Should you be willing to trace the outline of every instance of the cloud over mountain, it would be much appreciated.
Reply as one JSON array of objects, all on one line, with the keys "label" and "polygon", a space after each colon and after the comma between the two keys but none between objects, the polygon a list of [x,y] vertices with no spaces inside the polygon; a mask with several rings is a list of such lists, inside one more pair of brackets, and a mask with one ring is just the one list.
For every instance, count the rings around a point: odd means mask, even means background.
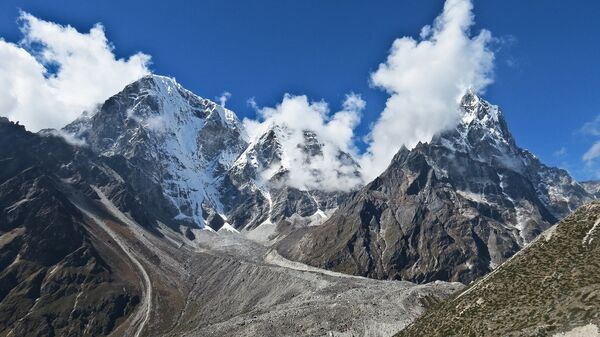
[{"label": "cloud over mountain", "polygon": [[[294,96],[286,93],[281,103],[274,107],[258,108],[254,102],[260,120],[244,119],[244,125],[249,134],[251,139],[257,138],[272,126],[283,126],[288,134],[282,141],[283,152],[282,165],[289,170],[289,178],[288,183],[293,187],[301,189],[342,190],[350,189],[363,182],[360,178],[352,174],[353,166],[349,166],[339,155],[341,151],[356,156],[356,150],[354,146],[354,128],[359,124],[361,113],[367,104],[359,95],[351,94],[347,95],[342,105],[342,110],[331,114],[328,104],[324,102],[310,102],[307,96]],[[315,156],[311,158],[310,162],[306,162],[306,155],[299,145],[305,142],[304,130],[313,131],[321,145],[322,156]],[[312,172],[320,171],[320,179],[316,181]]]},{"label": "cloud over mountain", "polygon": [[23,38],[19,43],[13,43],[0,39],[0,80],[6,88],[0,92],[0,110],[2,114],[25,125],[29,130],[36,131],[43,128],[59,128],[78,117],[84,111],[92,108],[120,90],[127,84],[150,72],[148,68],[150,56],[139,52],[126,59],[118,59],[113,52],[113,46],[107,39],[102,24],[97,24],[86,33],[81,33],[71,26],[65,26],[42,20],[28,13],[22,12],[19,20]]},{"label": "cloud over mountain", "polygon": [[[245,124],[250,134],[259,132],[269,125],[276,124],[286,125],[292,132],[286,150],[292,184],[296,187],[309,187],[315,184],[327,189],[356,183],[338,180],[340,165],[335,148],[348,153],[358,159],[362,168],[363,180],[368,181],[381,173],[401,146],[413,147],[420,141],[429,141],[435,133],[455,126],[459,118],[459,98],[469,89],[475,92],[483,91],[493,80],[494,52],[489,48],[493,40],[490,32],[485,29],[473,35],[471,31],[474,21],[472,0],[447,0],[441,13],[431,26],[424,26],[419,38],[403,37],[395,40],[387,58],[370,77],[373,87],[385,90],[389,95],[386,105],[367,135],[367,151],[361,155],[357,150],[355,129],[359,124],[366,102],[359,95],[348,95],[340,112],[331,113],[326,102],[313,102],[306,96],[285,95],[282,101],[274,107],[257,108],[258,120],[245,119]],[[0,80],[9,88],[0,92],[0,112],[13,120],[19,121],[33,131],[43,128],[59,128],[120,90],[127,84],[149,73],[150,55],[137,53],[127,58],[117,58],[101,24],[97,24],[86,33],[79,32],[74,28],[42,20],[23,12],[20,18],[23,39],[17,44],[0,39]],[[299,163],[301,154],[297,147],[303,130],[312,130],[324,144],[323,162],[313,161],[311,168],[330,173],[331,187],[312,180]],[[225,91],[217,100],[224,106],[231,94]]]},{"label": "cloud over mountain", "polygon": [[423,27],[420,38],[404,37],[395,40],[386,61],[371,75],[372,84],[390,94],[384,110],[369,134],[369,145],[368,150],[361,163],[367,177],[372,178],[381,173],[401,146],[413,147],[420,141],[429,141],[433,135],[440,131],[455,126],[459,119],[458,109],[460,97],[469,89],[479,92],[492,82],[494,54],[489,48],[492,38],[490,31],[484,30],[473,36],[470,31],[474,23],[473,6],[471,0],[447,0],[441,15],[436,18],[433,25]]}]

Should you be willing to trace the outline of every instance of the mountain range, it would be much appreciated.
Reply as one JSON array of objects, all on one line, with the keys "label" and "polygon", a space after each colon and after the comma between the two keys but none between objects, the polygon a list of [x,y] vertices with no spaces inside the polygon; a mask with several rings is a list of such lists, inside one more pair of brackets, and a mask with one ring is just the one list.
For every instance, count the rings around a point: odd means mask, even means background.
[{"label": "mountain range", "polygon": [[[572,211],[597,198],[597,184],[578,184],[565,170],[549,167],[528,151],[518,147],[499,108],[468,91],[460,102],[461,119],[457,126],[412,149],[400,148],[387,169],[376,179],[363,185],[358,159],[339,148],[327,149],[340,164],[336,173],[315,169],[311,163],[325,159],[324,143],[313,129],[302,130],[297,138],[289,125],[267,125],[252,137],[235,113],[187,90],[171,78],[151,74],[132,83],[97,107],[61,129],[32,133],[5,118],[0,118],[0,144],[11,144],[0,148],[0,279],[0,335],[123,336],[311,336],[392,335],[430,308],[435,308],[467,284],[497,272],[524,247],[534,246],[541,234]],[[318,186],[333,174],[349,184],[337,190],[299,187],[291,183],[291,165],[299,165]],[[301,153],[301,160],[292,164],[286,159],[291,150]]]},{"label": "mountain range", "polygon": [[[170,78],[151,75],[129,85],[121,92],[107,100],[92,117],[85,116],[66,126],[63,131],[90,147],[96,153],[105,158],[123,158],[135,172],[136,177],[131,180],[136,190],[148,194],[144,204],[151,205],[157,216],[169,224],[211,228],[217,230],[225,226],[239,230],[255,228],[263,224],[277,223],[294,215],[305,217],[314,216],[316,222],[337,206],[345,193],[295,189],[285,183],[288,170],[282,162],[283,142],[290,135],[285,125],[272,125],[254,139],[250,139],[242,124],[234,113],[209,100],[198,97]],[[303,139],[296,144],[306,155],[306,162],[321,155],[321,143],[314,132],[305,129]],[[358,165],[350,155],[340,150],[339,154],[348,168],[348,174],[358,176]],[[318,177],[320,172],[311,172]]]}]

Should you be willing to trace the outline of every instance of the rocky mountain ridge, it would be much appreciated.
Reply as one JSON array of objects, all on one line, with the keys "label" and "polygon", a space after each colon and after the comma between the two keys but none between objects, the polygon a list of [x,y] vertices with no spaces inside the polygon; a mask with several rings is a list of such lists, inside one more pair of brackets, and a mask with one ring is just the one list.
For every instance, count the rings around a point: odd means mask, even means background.
[{"label": "rocky mountain ridge", "polygon": [[143,211],[126,186],[112,179],[110,167],[87,150],[70,146],[62,138],[51,136],[40,136],[25,131],[23,127],[0,117],[0,143],[11,145],[0,147],[0,252],[0,335],[35,336],[41,335],[86,336],[106,335],[111,332],[124,333],[126,328],[137,324],[135,317],[142,295],[134,265],[122,256],[126,253],[102,231],[90,224],[70,199],[72,190],[76,188],[83,199],[94,199],[95,194],[89,185],[103,186],[121,207],[140,220],[144,220]]},{"label": "rocky mountain ridge", "polygon": [[387,279],[399,279],[423,282],[438,280],[449,280],[467,283],[491,271],[572,210],[595,198],[563,170],[545,166],[532,154],[518,147],[499,108],[468,92],[461,100],[462,118],[456,128],[437,135],[428,143],[420,143],[413,149],[402,148],[384,173],[353,195],[321,226],[298,230],[278,245],[278,249],[284,256],[316,266],[356,275]]},{"label": "rocky mountain ridge", "polygon": [[581,182],[582,187],[588,191],[588,193],[595,195],[597,198],[600,197],[600,181],[596,180],[589,180],[591,181],[587,181]]},{"label": "rocky mountain ridge", "polygon": [[[301,153],[299,164],[317,184],[328,175],[309,164],[323,159],[324,144],[316,133],[306,129],[290,143],[290,130],[284,125],[270,125],[252,139],[234,113],[188,91],[171,78],[153,75],[142,78],[107,100],[91,115],[85,115],[60,131],[45,130],[35,135],[1,117],[0,142],[12,145],[0,148],[0,267],[0,312],[0,333],[21,335],[58,334],[68,336],[205,336],[281,336],[292,332],[307,335],[388,335],[399,330],[429,308],[463,287],[460,283],[432,282],[425,285],[368,279],[410,280],[419,283],[442,280],[468,283],[497,268],[567,213],[594,198],[593,185],[579,185],[564,170],[548,167],[515,142],[499,109],[470,92],[462,98],[460,124],[411,149],[402,148],[382,175],[362,188],[355,184],[361,168],[349,153],[339,150],[334,155],[342,164],[334,174],[353,184],[339,190],[297,187],[290,179],[289,148]],[[286,257],[334,271],[328,271],[284,259]]]}]

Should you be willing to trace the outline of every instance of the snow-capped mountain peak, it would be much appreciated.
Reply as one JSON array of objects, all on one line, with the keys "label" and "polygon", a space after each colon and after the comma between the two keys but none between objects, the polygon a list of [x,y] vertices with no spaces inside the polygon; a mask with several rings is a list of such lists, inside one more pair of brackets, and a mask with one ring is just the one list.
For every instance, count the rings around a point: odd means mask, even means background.
[{"label": "snow-capped mountain peak", "polygon": [[480,125],[495,126],[499,123],[502,116],[498,106],[493,105],[483,99],[471,91],[469,91],[462,97],[460,105],[462,112],[461,124],[467,126],[476,123]]},{"label": "snow-capped mountain peak", "polygon": [[163,193],[175,209],[173,213],[176,220],[196,224],[203,227],[206,213],[222,211],[219,194],[214,183],[218,176],[230,168],[234,161],[245,148],[247,136],[240,122],[234,113],[207,99],[202,98],[185,89],[172,78],[155,75],[148,75],[134,82],[100,106],[97,112],[84,123],[80,121],[66,127],[66,131],[77,133],[76,137],[84,139],[96,152],[108,157],[123,156],[138,167],[142,174],[162,187]]},{"label": "snow-capped mountain peak", "polygon": [[488,102],[470,91],[465,94],[461,100],[460,109],[462,116],[456,129],[458,130],[465,142],[471,144],[478,143],[488,138],[494,142],[505,146],[512,147],[516,146],[503,115],[499,107]]}]

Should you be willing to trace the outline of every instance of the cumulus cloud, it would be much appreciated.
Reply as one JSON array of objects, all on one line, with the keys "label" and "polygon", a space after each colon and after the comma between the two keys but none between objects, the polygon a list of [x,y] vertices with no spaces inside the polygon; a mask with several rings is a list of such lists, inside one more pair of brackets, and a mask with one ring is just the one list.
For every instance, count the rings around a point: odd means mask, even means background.
[{"label": "cumulus cloud", "polygon": [[[600,134],[600,114],[594,118],[594,119],[590,121],[585,123],[581,129],[576,132],[582,135],[587,136],[586,138],[597,138]],[[588,166],[592,165],[594,160],[600,157],[600,140],[596,140],[592,146],[586,151],[582,157],[582,160],[585,161]]]},{"label": "cumulus cloud", "polygon": [[0,114],[25,125],[29,130],[36,131],[43,128],[59,128],[75,119],[85,110],[90,110],[110,96],[116,93],[129,83],[149,73],[150,56],[142,53],[135,54],[126,59],[117,59],[113,52],[113,47],[107,39],[102,24],[96,24],[86,33],[81,33],[71,26],[64,26],[39,19],[28,13],[22,12],[19,19],[23,36],[22,40],[17,43],[12,43],[0,38],[0,82],[4,84],[0,94]]},{"label": "cumulus cloud", "polygon": [[557,158],[559,158],[563,157],[567,155],[568,151],[566,147],[562,146],[562,147],[553,152],[553,156]]},{"label": "cumulus cloud", "polygon": [[[348,190],[363,182],[360,175],[356,175],[357,167],[348,161],[344,156],[340,156],[340,151],[356,156],[356,150],[354,146],[354,129],[360,121],[361,113],[367,104],[359,95],[353,94],[347,95],[340,110],[332,114],[326,102],[310,102],[306,96],[294,96],[286,94],[281,103],[274,107],[259,108],[253,100],[249,100],[249,104],[257,109],[259,120],[244,119],[244,124],[252,140],[256,139],[274,126],[278,126],[283,155],[282,161],[274,167],[268,168],[262,173],[266,179],[270,178],[281,166],[288,170],[288,184],[293,187],[301,189],[314,189],[330,191],[335,190]],[[321,154],[311,157],[309,161],[303,146],[312,135],[320,144]]]},{"label": "cumulus cloud", "polygon": [[370,77],[373,86],[385,90],[390,96],[383,111],[366,138],[368,146],[366,153],[358,156],[354,143],[354,129],[359,122],[360,113],[366,104],[359,96],[349,95],[343,105],[343,110],[329,116],[329,108],[325,102],[309,102],[305,96],[285,96],[281,104],[274,108],[258,108],[254,100],[249,100],[248,104],[258,110],[263,122],[245,120],[245,124],[255,137],[269,125],[284,125],[293,129],[289,144],[284,146],[284,152],[289,154],[286,167],[290,168],[291,185],[300,188],[338,189],[349,184],[341,181],[337,174],[331,174],[329,182],[316,181],[311,169],[335,173],[342,166],[335,158],[335,151],[325,152],[323,162],[316,162],[308,169],[302,165],[304,158],[297,145],[302,139],[302,130],[313,130],[325,144],[324,149],[341,149],[359,158],[363,182],[371,180],[385,169],[401,146],[414,147],[419,141],[429,141],[433,135],[456,125],[460,118],[459,101],[468,89],[479,94],[493,81],[494,53],[490,48],[493,39],[489,31],[483,30],[476,34],[470,33],[474,22],[472,0],[447,0],[441,13],[432,24],[422,28],[419,38],[405,37],[395,40],[387,58]]},{"label": "cumulus cloud", "polygon": [[221,96],[218,97],[218,100],[221,106],[224,107],[231,96],[232,94],[229,92],[226,91],[222,93]]},{"label": "cumulus cloud", "polygon": [[587,162],[589,162],[599,157],[600,157],[600,141],[596,141],[585,153],[583,156],[583,160]]},{"label": "cumulus cloud", "polygon": [[594,136],[600,136],[600,115],[599,115],[593,120],[585,123],[581,129],[580,132],[585,135]]},{"label": "cumulus cloud", "polygon": [[429,141],[433,135],[445,129],[455,126],[459,118],[459,100],[468,88],[479,93],[492,82],[494,55],[489,46],[493,38],[488,30],[482,30],[476,35],[471,34],[470,29],[474,23],[473,6],[470,0],[447,0],[440,16],[436,18],[433,25],[423,27],[419,39],[405,37],[394,40],[388,59],[370,76],[372,85],[382,89],[390,94],[384,110],[367,137],[369,144],[367,152],[361,161],[365,176],[369,179],[375,177],[385,169],[394,155],[402,145],[412,148],[420,141]]}]

